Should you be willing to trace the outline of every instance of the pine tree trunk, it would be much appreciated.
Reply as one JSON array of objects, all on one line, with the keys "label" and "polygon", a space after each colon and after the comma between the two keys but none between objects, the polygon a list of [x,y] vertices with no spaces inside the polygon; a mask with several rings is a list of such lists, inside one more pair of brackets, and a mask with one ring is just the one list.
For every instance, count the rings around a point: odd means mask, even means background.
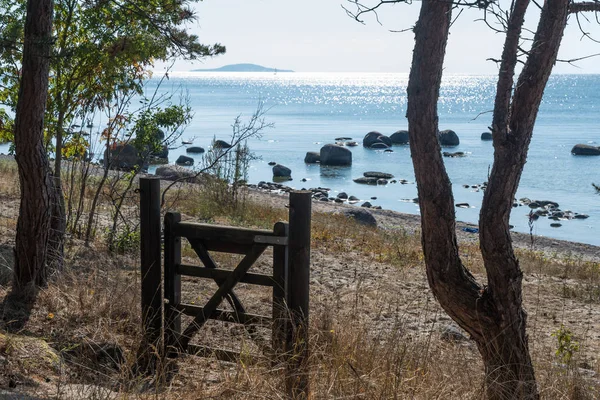
[{"label": "pine tree trunk", "polygon": [[29,0],[27,4],[27,13],[25,25],[22,70],[15,120],[15,147],[21,192],[21,201],[17,226],[15,253],[14,288],[16,293],[30,294],[35,293],[35,285],[45,284],[47,249],[53,193],[54,188],[44,143],[44,116],[48,90],[49,58],[52,41],[53,0]]},{"label": "pine tree trunk", "polygon": [[408,117],[411,153],[418,188],[422,225],[422,241],[428,280],[434,294],[444,309],[476,342],[485,366],[486,378],[486,394],[489,399],[539,399],[532,360],[529,353],[526,326],[527,316],[522,307],[522,273],[512,247],[508,223],[513,200],[526,159],[528,148],[541,98],[556,57],[566,23],[568,0],[559,0],[545,3],[533,46],[511,100],[512,86],[518,39],[528,1],[516,0],[511,23],[515,30],[508,33],[502,61],[511,68],[501,70],[494,119],[494,165],[484,197],[480,219],[480,243],[488,278],[488,287],[481,287],[463,265],[458,252],[452,186],[445,169],[437,136],[438,126],[437,106],[447,39],[451,20],[451,3],[424,0],[415,30],[415,45],[408,89]]}]

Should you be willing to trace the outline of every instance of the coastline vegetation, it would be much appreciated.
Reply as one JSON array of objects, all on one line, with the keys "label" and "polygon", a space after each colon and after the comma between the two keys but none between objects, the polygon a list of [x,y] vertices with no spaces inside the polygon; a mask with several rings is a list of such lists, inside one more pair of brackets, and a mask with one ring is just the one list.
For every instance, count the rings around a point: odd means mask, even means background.
[{"label": "coastline vegetation", "polygon": [[[483,370],[475,344],[462,335],[450,340],[444,332],[450,322],[427,289],[419,234],[381,228],[366,228],[343,216],[329,211],[314,212],[312,230],[311,381],[314,398],[482,398]],[[285,394],[280,367],[261,357],[230,363],[190,356],[178,359],[178,370],[166,384],[167,367],[151,379],[135,373],[136,352],[140,339],[139,257],[136,236],[112,253],[102,232],[111,225],[110,198],[105,191],[100,198],[93,239],[88,247],[74,235],[68,239],[64,272],[51,277],[48,286],[42,290],[27,323],[15,330],[11,322],[18,319],[19,310],[4,302],[0,341],[0,386],[44,398],[121,398],[140,399],[279,398]],[[596,359],[598,348],[591,319],[600,302],[599,264],[570,255],[544,253],[531,249],[518,252],[525,276],[525,300],[530,317],[530,341],[541,394],[548,399],[594,399],[600,389]],[[185,218],[220,224],[267,228],[286,217],[285,198],[238,188],[240,201],[225,203],[209,185],[179,183],[168,192],[164,207],[181,212]],[[0,161],[0,193],[4,206],[0,223],[3,255],[1,296],[10,288],[10,255],[16,220],[19,188],[15,161]],[[255,352],[256,344],[243,330],[224,323],[210,327],[209,343],[224,346],[220,335],[231,340],[226,345]],[[471,271],[481,280],[484,271],[477,242],[460,247]],[[268,312],[268,294],[244,287],[239,292],[252,308]],[[196,280],[184,283],[183,296],[200,304],[208,289]],[[122,210],[124,219],[135,223],[138,211],[137,195],[126,198]],[[88,183],[84,203],[89,207],[97,177]],[[184,249],[184,258],[195,263],[193,252]],[[66,179],[65,193],[78,192],[70,188]],[[228,262],[228,257],[217,257],[218,262]],[[258,268],[268,268],[268,258]],[[125,186],[124,177],[113,176]]]}]

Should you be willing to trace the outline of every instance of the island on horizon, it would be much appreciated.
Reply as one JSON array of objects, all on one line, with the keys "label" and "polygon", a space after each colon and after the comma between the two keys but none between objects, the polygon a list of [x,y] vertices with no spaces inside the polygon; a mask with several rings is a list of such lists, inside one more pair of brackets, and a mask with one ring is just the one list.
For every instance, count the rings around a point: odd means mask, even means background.
[{"label": "island on horizon", "polygon": [[275,68],[265,67],[260,65],[248,63],[243,63],[239,64],[232,64],[223,66],[218,68],[208,69],[197,69],[191,70],[194,72],[274,72],[295,72],[292,70],[287,70]]}]

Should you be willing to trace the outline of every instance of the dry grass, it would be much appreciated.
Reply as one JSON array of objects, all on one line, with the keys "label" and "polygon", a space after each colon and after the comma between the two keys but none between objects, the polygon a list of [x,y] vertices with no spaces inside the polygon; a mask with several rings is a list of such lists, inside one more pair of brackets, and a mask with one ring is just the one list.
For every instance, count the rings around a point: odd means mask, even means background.
[{"label": "dry grass", "polygon": [[[340,215],[317,213],[313,216],[312,240],[313,278],[311,289],[310,351],[312,392],[315,399],[479,399],[483,397],[483,368],[476,346],[470,341],[449,342],[441,339],[440,331],[450,322],[429,293],[425,278],[419,238],[402,232],[365,228]],[[160,366],[155,377],[146,378],[134,372],[140,342],[139,258],[134,251],[121,255],[107,254],[102,237],[98,236],[90,249],[73,239],[68,248],[67,268],[41,293],[25,327],[9,335],[14,310],[4,303],[0,335],[0,389],[12,389],[46,398],[71,399],[156,399],[284,399],[283,367],[262,356],[253,364],[246,357],[236,364],[191,356],[179,357],[175,373],[170,366]],[[592,321],[600,314],[598,265],[572,257],[551,257],[537,252],[520,252],[519,257],[526,276],[525,295],[530,318],[530,342],[543,399],[600,399],[600,382],[591,374],[598,373],[597,356],[600,342]],[[269,229],[277,221],[286,219],[286,209],[250,202],[235,210],[211,200],[210,193],[183,185],[168,195],[168,207],[196,220]],[[213,325],[204,335],[203,340],[220,345],[229,343],[233,348],[256,349],[253,339],[244,330],[231,324],[222,323]],[[549,335],[561,325],[573,330],[572,339],[580,344],[567,365],[556,354],[559,342]],[[466,265],[481,279],[484,272],[477,244],[467,244],[460,249]],[[240,291],[250,306],[268,313],[270,295],[243,286]],[[196,280],[184,282],[184,296],[199,301],[211,290]],[[56,357],[32,357],[31,348],[44,348],[45,343]],[[0,193],[16,202],[16,193],[3,186]],[[183,256],[191,263],[196,257],[188,247]],[[234,257],[217,257],[217,262],[234,263]],[[25,346],[16,343],[20,340],[36,340]],[[8,216],[2,215],[2,225],[10,224]],[[268,257],[257,268],[268,268]],[[5,285],[0,291],[3,298],[9,290]],[[10,173],[0,162],[0,173]]]}]

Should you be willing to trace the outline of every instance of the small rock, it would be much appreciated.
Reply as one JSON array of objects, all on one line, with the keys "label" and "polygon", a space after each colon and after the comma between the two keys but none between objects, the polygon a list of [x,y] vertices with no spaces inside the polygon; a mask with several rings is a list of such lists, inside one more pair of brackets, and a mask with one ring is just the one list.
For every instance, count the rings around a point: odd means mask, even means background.
[{"label": "small rock", "polygon": [[457,203],[455,206],[459,208],[468,208],[471,206],[467,203]]},{"label": "small rock", "polygon": [[447,325],[442,329],[441,334],[441,339],[446,341],[453,342],[464,342],[470,339],[463,333],[461,329],[454,325]]},{"label": "small rock", "polygon": [[197,146],[193,146],[193,147],[186,148],[186,152],[189,153],[197,154],[204,153],[205,151],[205,149],[201,147]]},{"label": "small rock", "polygon": [[344,200],[348,199],[348,197],[347,193],[343,192],[340,192],[337,196],[337,198]]},{"label": "small rock", "polygon": [[560,223],[551,223],[550,226],[554,228],[557,228],[562,226],[562,224]]},{"label": "small rock", "polygon": [[214,149],[215,148],[225,149],[233,147],[228,143],[222,140],[216,140],[213,145]]},{"label": "small rock", "polygon": [[273,161],[272,161],[267,164],[270,166],[275,166],[277,163]]},{"label": "small rock", "polygon": [[365,177],[372,177],[386,179],[390,179],[394,177],[392,174],[388,173],[372,171],[367,171],[369,172],[364,172],[363,175]]},{"label": "small rock", "polygon": [[371,203],[367,201],[368,202],[363,203],[361,206],[361,207],[370,208],[372,207],[372,204]]},{"label": "small rock", "polygon": [[487,141],[491,141],[493,139],[492,137],[492,133],[490,132],[483,132],[481,135],[481,140]]},{"label": "small rock", "polygon": [[352,218],[359,223],[367,226],[376,227],[377,225],[376,219],[374,217],[369,211],[363,209],[357,208],[350,208],[343,211],[343,214],[348,217]]}]

